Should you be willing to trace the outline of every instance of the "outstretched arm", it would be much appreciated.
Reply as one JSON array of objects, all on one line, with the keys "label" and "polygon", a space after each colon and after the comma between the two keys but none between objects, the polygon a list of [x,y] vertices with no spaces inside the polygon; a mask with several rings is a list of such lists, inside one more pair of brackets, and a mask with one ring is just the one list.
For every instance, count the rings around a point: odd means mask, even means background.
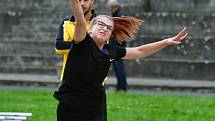
[{"label": "outstretched arm", "polygon": [[80,3],[79,0],[70,0],[71,5],[72,9],[76,22],[74,34],[74,40],[75,42],[79,42],[83,40],[85,37],[87,32],[86,27],[86,22],[82,8]]},{"label": "outstretched arm", "polygon": [[184,40],[187,35],[186,30],[186,28],[185,28],[181,30],[176,36],[166,39],[156,42],[144,45],[137,47],[130,48],[126,48],[126,54],[124,58],[125,59],[134,59],[143,58],[145,57],[153,54],[170,45],[175,45],[180,44],[182,40]]}]

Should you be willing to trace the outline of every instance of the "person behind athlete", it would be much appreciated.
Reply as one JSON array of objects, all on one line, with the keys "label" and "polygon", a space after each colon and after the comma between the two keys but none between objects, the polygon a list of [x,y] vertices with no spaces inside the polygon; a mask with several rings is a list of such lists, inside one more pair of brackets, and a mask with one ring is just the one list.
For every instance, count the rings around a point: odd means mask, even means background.
[{"label": "person behind athlete", "polygon": [[[127,76],[126,71],[124,65],[124,61],[125,60],[121,59],[117,61],[115,61],[112,63],[113,69],[114,70],[117,81],[116,87],[116,91],[122,92],[126,92],[127,90],[128,85],[127,84]],[[107,9],[111,12],[112,16],[112,17],[116,17],[125,16],[123,13],[123,12],[119,3],[117,0],[108,0],[107,3]],[[120,42],[116,40],[111,40],[110,43],[111,44],[118,46],[126,47],[126,42]]]},{"label": "person behind athlete", "polygon": [[111,37],[112,38],[119,41],[126,41],[134,39],[135,35],[139,26],[142,22],[141,20],[131,17],[112,17],[105,15],[101,15],[96,17],[92,19],[88,32],[86,29],[86,21],[84,17],[84,13],[81,7],[79,0],[70,0],[75,18],[76,22],[74,33],[74,37],[72,41],[72,45],[69,51],[62,84],[57,91],[55,91],[54,97],[59,101],[57,109],[57,121],[105,121],[101,114],[103,110],[103,103],[105,99],[105,89],[102,84],[103,80],[107,75],[112,62],[120,59],[132,59],[143,58],[157,52],[166,47],[172,45],[176,45],[180,43],[187,35],[186,28],[182,29],[176,36],[170,38],[164,39],[160,41],[136,47],[129,47],[125,48],[112,45],[108,44]]}]

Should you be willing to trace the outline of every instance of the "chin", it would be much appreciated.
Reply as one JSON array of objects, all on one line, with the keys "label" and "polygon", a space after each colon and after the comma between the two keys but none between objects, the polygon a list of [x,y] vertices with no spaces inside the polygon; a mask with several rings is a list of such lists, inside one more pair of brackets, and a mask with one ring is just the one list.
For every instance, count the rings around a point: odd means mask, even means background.
[{"label": "chin", "polygon": [[109,39],[105,36],[99,36],[97,37],[99,40],[106,41]]},{"label": "chin", "polygon": [[98,37],[97,39],[101,42],[105,42],[109,39],[106,39],[103,37]]}]

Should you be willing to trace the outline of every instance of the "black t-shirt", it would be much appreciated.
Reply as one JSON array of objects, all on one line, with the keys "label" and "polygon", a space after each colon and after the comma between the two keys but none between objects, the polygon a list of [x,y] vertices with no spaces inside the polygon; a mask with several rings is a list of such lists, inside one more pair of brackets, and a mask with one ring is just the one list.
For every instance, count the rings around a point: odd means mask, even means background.
[{"label": "black t-shirt", "polygon": [[[107,75],[110,67],[111,62],[122,58],[125,56],[126,52],[125,48],[112,45],[106,44],[103,49],[104,51],[101,51],[97,46],[93,39],[87,34],[84,40],[77,44],[73,44],[73,45],[68,55],[68,59],[65,68],[63,82],[59,88],[59,90],[55,92],[54,97],[60,101],[62,101],[69,102],[74,109],[79,109],[83,108],[85,110],[96,110],[100,108],[105,92],[104,87],[102,84],[103,81]],[[106,53],[104,53],[105,50]]]}]

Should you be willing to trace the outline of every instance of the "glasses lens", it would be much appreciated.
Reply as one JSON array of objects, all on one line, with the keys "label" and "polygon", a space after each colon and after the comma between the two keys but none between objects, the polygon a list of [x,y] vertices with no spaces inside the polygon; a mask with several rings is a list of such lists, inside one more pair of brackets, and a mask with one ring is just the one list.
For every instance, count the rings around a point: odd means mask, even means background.
[{"label": "glasses lens", "polygon": [[113,29],[113,27],[104,23],[100,21],[98,21],[98,26],[103,29],[104,29],[105,25],[106,26],[108,31],[112,31]]},{"label": "glasses lens", "polygon": [[114,30],[113,29],[113,27],[109,26],[107,26],[107,29],[110,31]]},{"label": "glasses lens", "polygon": [[102,23],[99,22],[98,24],[100,28],[104,28],[106,25]]}]

